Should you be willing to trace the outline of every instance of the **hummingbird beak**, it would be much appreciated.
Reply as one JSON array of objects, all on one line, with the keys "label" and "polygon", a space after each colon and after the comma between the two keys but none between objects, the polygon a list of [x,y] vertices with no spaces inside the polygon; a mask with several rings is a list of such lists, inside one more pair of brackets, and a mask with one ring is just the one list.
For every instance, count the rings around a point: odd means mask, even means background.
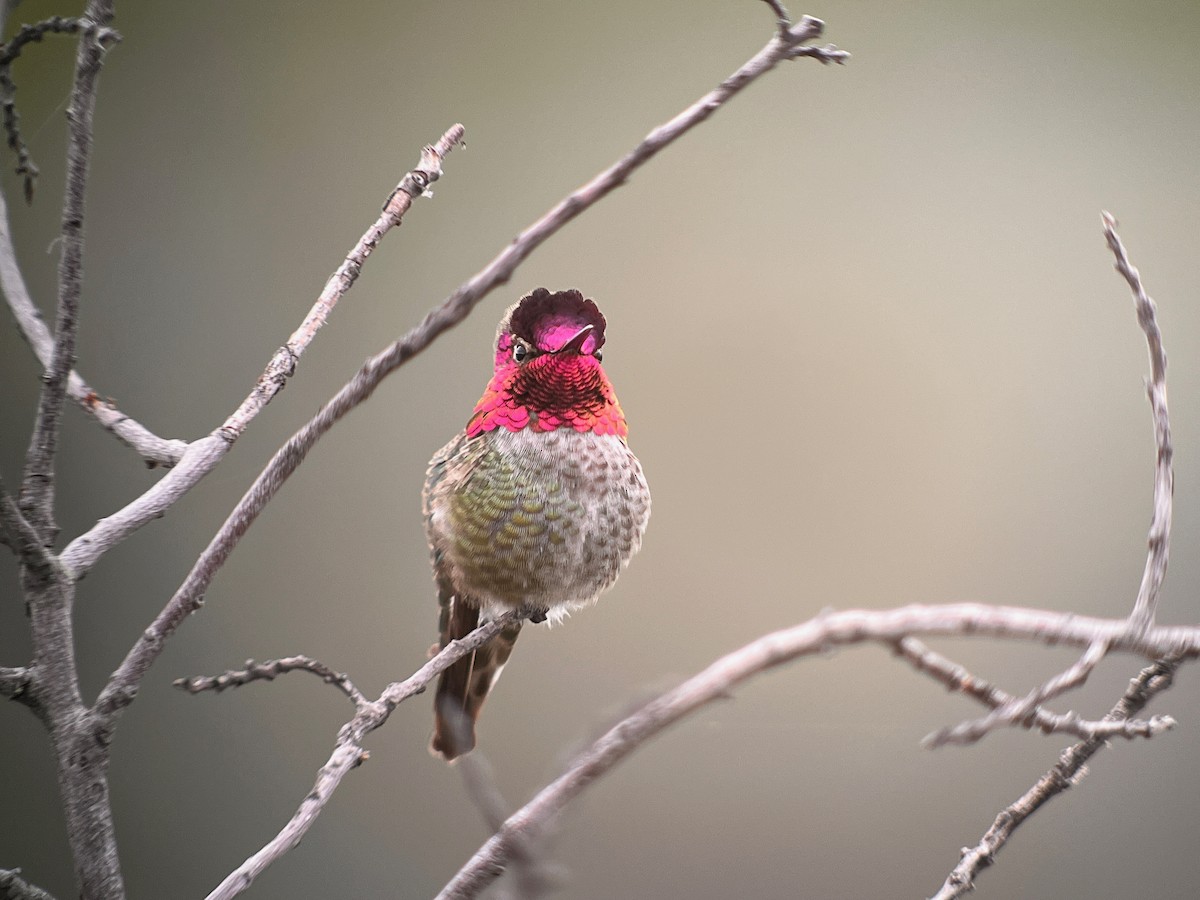
[{"label": "hummingbird beak", "polygon": [[593,330],[594,326],[589,324],[585,326],[576,333],[555,352],[560,353],[569,352],[580,353],[583,345],[587,338]]}]

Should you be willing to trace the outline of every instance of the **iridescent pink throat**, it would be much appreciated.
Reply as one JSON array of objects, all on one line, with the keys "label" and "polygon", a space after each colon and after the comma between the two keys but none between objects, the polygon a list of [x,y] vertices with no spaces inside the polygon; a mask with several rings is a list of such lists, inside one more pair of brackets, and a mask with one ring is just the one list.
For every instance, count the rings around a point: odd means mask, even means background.
[{"label": "iridescent pink throat", "polygon": [[521,365],[511,363],[498,369],[475,408],[466,430],[469,438],[501,428],[516,432],[528,427],[541,433],[566,427],[581,432],[627,437],[628,429],[620,405],[599,361],[589,355],[544,353]]}]

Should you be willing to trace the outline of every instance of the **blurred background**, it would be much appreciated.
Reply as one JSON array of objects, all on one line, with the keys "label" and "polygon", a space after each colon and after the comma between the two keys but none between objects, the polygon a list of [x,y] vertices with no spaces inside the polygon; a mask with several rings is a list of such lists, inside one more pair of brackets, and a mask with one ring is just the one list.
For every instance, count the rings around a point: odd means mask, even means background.
[{"label": "blurred background", "polygon": [[[606,360],[655,495],[645,548],[609,596],[556,629],[528,628],[481,721],[480,745],[514,809],[559,771],[571,752],[629,706],[764,632],[806,620],[823,608],[975,600],[1117,616],[1131,608],[1144,562],[1154,460],[1143,338],[1100,231],[1099,210],[1110,208],[1159,308],[1168,354],[1176,456],[1174,551],[1160,618],[1195,623],[1200,583],[1200,264],[1199,6],[1192,1],[972,3],[828,0],[790,11],[825,18],[827,38],[855,54],[845,68],[801,60],[772,72],[546,245],[461,325],[400,371],[319,445],[239,546],[120,722],[111,773],[119,842],[131,897],[201,897],[277,831],[309,789],[351,707],[333,690],[304,673],[218,695],[183,695],[171,680],[300,652],[349,673],[369,695],[416,669],[435,636],[436,610],[418,504],[427,458],[464,424],[490,373],[494,324],[510,301],[535,286],[576,287],[596,298],[610,321]],[[754,0],[627,2],[213,2],[198,4],[117,3],[122,44],[110,52],[100,81],[78,367],[99,392],[163,436],[193,439],[218,426],[244,395],[424,145],[461,120],[469,145],[449,156],[445,177],[382,244],[282,392],[214,473],[170,512],[104,558],[81,585],[77,613],[82,682],[90,700],[275,449],[372,355],[495,255],[523,226],[737,68],[772,36],[772,14]],[[923,735],[980,711],[871,646],[786,666],[671,729],[590,790],[566,815],[553,849],[570,897],[927,897],[1003,808],[1053,764],[1067,739],[1012,730],[968,749],[921,750]],[[1084,783],[1031,819],[980,881],[979,897],[1195,896],[1200,691],[1194,666],[1152,710],[1181,720],[1174,733],[1103,752]],[[429,897],[488,836],[456,773],[426,753],[431,703],[423,696],[400,707],[299,848],[264,874],[247,896]],[[29,47],[14,69],[23,128],[43,175],[31,208],[10,171],[2,178],[25,275],[42,308],[52,310],[72,39]],[[44,730],[24,707],[0,705],[0,861],[63,898],[75,892]],[[59,515],[66,541],[162,477],[71,407],[59,460]],[[40,373],[6,311],[0,311],[0,472],[18,482]],[[933,643],[1009,690],[1022,693],[1077,656],[1069,650],[965,639]],[[13,562],[0,553],[0,663],[22,664],[31,652]],[[1116,657],[1057,709],[1101,717],[1142,662]],[[80,4],[26,0],[8,25],[77,12]]]}]

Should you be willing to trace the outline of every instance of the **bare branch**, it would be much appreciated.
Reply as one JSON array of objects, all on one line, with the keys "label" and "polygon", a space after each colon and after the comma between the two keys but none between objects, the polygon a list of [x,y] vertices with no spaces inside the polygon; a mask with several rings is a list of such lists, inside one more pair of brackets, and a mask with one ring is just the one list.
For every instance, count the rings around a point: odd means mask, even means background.
[{"label": "bare branch", "polygon": [[8,492],[1,476],[0,478],[0,542],[11,548],[25,565],[42,572],[56,565],[56,560],[51,552],[46,547],[38,534],[23,514],[14,500]]},{"label": "bare branch", "polygon": [[1148,626],[1154,622],[1160,589],[1168,566],[1173,495],[1173,453],[1166,387],[1166,356],[1156,317],[1156,305],[1144,289],[1138,269],[1131,264],[1123,244],[1116,230],[1117,222],[1110,212],[1103,211],[1102,219],[1106,240],[1116,260],[1115,267],[1128,283],[1132,291],[1139,324],[1146,336],[1151,370],[1147,391],[1152,410],[1156,452],[1153,497],[1153,515],[1148,537],[1148,556],[1132,615],[1134,622]]},{"label": "bare branch", "polygon": [[20,877],[21,869],[0,869],[0,900],[56,900],[53,896],[44,890],[29,883]]},{"label": "bare branch", "polygon": [[1054,676],[1022,698],[1012,698],[986,716],[935,732],[924,739],[924,746],[935,748],[949,744],[971,744],[998,728],[1027,720],[1038,709],[1038,705],[1084,683],[1089,675],[1108,653],[1108,646],[1102,639],[1091,644],[1080,659],[1065,671]]},{"label": "bare branch", "polygon": [[[257,516],[315,444],[343,416],[369,397],[382,380],[459,322],[495,287],[506,282],[519,264],[552,234],[621,184],[639,167],[670,143],[701,122],[753,80],[776,66],[795,45],[819,36],[824,24],[807,16],[784,37],[777,36],[727,80],[671,120],[651,132],[634,150],[555,206],[512,241],[497,257],[426,315],[422,322],[399,340],[366,361],[355,376],[275,454],[203,552],[179,589],[130,651],[101,694],[98,709],[108,715],[131,703],[139,680],[161,652],[164,643],[186,617],[195,611],[212,578]],[[165,496],[143,505],[154,489],[140,500],[101,523],[65,548],[62,560],[74,570],[91,564],[103,551],[146,520],[148,511],[163,508],[175,499]],[[155,487],[192,468],[183,462]],[[191,444],[188,456],[202,441]],[[108,525],[121,516],[121,523]]]},{"label": "bare branch", "polygon": [[385,723],[396,706],[410,697],[420,693],[446,668],[496,635],[504,627],[518,618],[518,613],[510,612],[478,627],[464,638],[451,642],[406,680],[389,684],[376,701],[360,703],[355,717],[340,729],[334,750],[326,764],[319,770],[315,784],[290,820],[275,837],[228,876],[208,896],[208,900],[227,900],[245,891],[266,868],[297,845],[323,809],[346,774],[368,758],[368,753],[360,746],[364,736]]},{"label": "bare branch", "polygon": [[[948,690],[965,694],[994,709],[1017,702],[1016,698],[986,681],[977,677],[964,667],[935,652],[916,639],[908,637],[892,645],[897,655],[909,662],[917,670],[944,684]],[[1052,713],[1037,705],[1029,714],[1017,722],[1027,728],[1036,728],[1045,734],[1064,733],[1075,736],[1082,740],[1119,737],[1128,739],[1152,737],[1172,728],[1177,723],[1169,716],[1156,716],[1148,720],[1088,721],[1071,712],[1060,714]]]},{"label": "bare branch", "polygon": [[794,659],[827,651],[831,647],[873,641],[892,644],[913,634],[972,635],[1032,639],[1049,643],[1086,647],[1101,639],[1109,642],[1112,650],[1152,656],[1194,657],[1200,653],[1200,627],[1135,629],[1128,620],[1103,620],[1056,612],[970,604],[939,606],[909,606],[891,610],[828,611],[804,623],[766,635],[725,656],[674,689],[655,698],[608,730],[570,763],[566,772],[505,821],[503,828],[490,838],[439,894],[440,900],[474,897],[503,871],[511,858],[518,836],[552,821],[566,804],[658,732],[708,703],[728,695],[732,688],[754,675]]},{"label": "bare branch", "polygon": [[[0,102],[3,106],[3,122],[8,145],[17,155],[16,174],[24,176],[24,192],[27,203],[31,202],[39,170],[32,160],[27,146],[20,133],[19,118],[15,105],[15,94],[16,86],[11,76],[11,66],[27,44],[41,41],[46,34],[76,34],[90,23],[87,19],[67,18],[56,16],[31,25],[23,25],[6,44],[0,46]],[[120,35],[109,27],[95,28],[96,38],[104,47],[121,40]]]},{"label": "bare branch", "polygon": [[[36,23],[22,25],[9,41],[0,46],[0,67],[8,67],[18,58],[26,45],[41,42],[47,34],[78,34],[89,23],[83,19],[54,16]],[[95,28],[96,39],[102,45],[109,45],[121,41],[121,35],[113,29],[106,27]]]},{"label": "bare branch", "polygon": [[[518,835],[514,841],[510,862],[515,882],[515,894],[523,900],[533,900],[565,884],[565,871],[549,859],[545,846],[549,834],[544,830]],[[494,833],[501,828],[510,808],[500,792],[492,768],[481,750],[476,750],[457,758],[454,762],[460,773],[469,797],[482,816],[489,831]],[[449,710],[449,718],[460,719],[463,731],[470,727],[468,717],[460,710]]]},{"label": "bare branch", "polygon": [[[1003,847],[1016,828],[1050,799],[1077,783],[1086,773],[1085,763],[1106,744],[1104,737],[1098,736],[1077,744],[1064,751],[1058,763],[1020,798],[1000,813],[976,847],[963,849],[961,859],[933,900],[952,900],[974,889],[974,879],[980,871],[993,863],[997,852]],[[1134,678],[1123,696],[1106,717],[1106,721],[1122,721],[1130,718],[1142,710],[1154,696],[1170,687],[1180,660],[1174,658],[1159,660],[1146,668]]]},{"label": "bare branch", "polygon": [[368,701],[346,674],[337,672],[322,662],[303,655],[299,655],[257,663],[249,659],[242,670],[229,670],[218,676],[196,676],[174,680],[173,685],[192,694],[208,691],[221,692],[228,688],[241,686],[253,681],[264,680],[271,681],[282,674],[298,670],[311,672],[337,688],[358,707]]},{"label": "bare branch", "polygon": [[462,140],[463,126],[454,124],[435,144],[424,148],[417,168],[407,173],[390,196],[382,214],[364,234],[329,280],[302,324],[272,358],[249,395],[218,430],[188,445],[175,468],[136,500],[96,524],[91,530],[71,541],[62,554],[63,563],[78,577],[85,572],[106,552],[145,524],[163,514],[218,464],[250,422],[282,388],[295,369],[297,361],[340,298],[351,288],[366,260],[387,232],[396,227],[415,196],[421,196],[441,174],[440,160]]},{"label": "bare branch", "polygon": [[28,693],[32,678],[30,670],[25,667],[0,667],[0,696],[24,702],[29,699]]},{"label": "bare branch", "polygon": [[74,364],[78,309],[82,286],[82,270],[85,197],[92,145],[97,82],[105,51],[98,34],[112,18],[112,0],[94,0],[87,5],[77,53],[74,79],[67,114],[69,136],[65,195],[61,220],[62,253],[58,272],[59,286],[53,354],[45,373],[34,430],[28,451],[18,504],[47,545],[54,538],[54,458],[56,454],[60,419],[69,373]]},{"label": "bare branch", "polygon": [[[103,398],[73,369],[68,376],[67,393],[79,406],[119,440],[139,453],[149,466],[171,467],[179,460],[187,446],[186,441],[162,439],[119,410],[111,400]],[[54,345],[53,339],[29,293],[16,258],[16,252],[12,241],[7,206],[0,191],[0,286],[15,317],[19,332],[29,344],[44,369],[51,364]]]}]

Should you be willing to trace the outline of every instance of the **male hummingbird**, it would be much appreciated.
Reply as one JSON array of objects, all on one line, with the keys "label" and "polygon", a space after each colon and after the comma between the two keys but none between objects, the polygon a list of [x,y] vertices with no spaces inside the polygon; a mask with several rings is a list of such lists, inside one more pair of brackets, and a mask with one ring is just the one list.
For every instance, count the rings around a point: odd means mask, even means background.
[{"label": "male hummingbird", "polygon": [[[640,464],[628,446],[626,420],[601,363],[606,321],[594,302],[575,290],[552,292],[540,287],[509,308],[497,329],[493,375],[464,430],[431,458],[424,487],[423,508],[440,608],[439,624],[441,648],[506,610],[519,609],[533,622],[558,621],[571,611],[591,603],[612,584],[640,546],[650,511],[650,494]],[[475,747],[474,722],[510,654],[521,627],[519,620],[441,674],[435,700],[435,727],[430,750],[450,761]]]}]

